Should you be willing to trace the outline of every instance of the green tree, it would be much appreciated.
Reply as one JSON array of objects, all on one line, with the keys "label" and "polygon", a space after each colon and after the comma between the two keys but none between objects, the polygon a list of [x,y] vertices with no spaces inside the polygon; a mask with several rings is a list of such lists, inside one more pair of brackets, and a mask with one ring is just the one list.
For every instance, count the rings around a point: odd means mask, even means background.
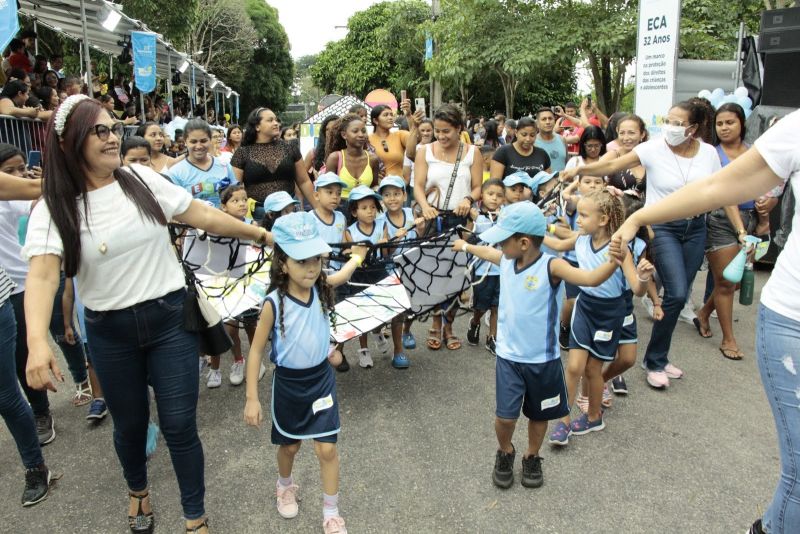
[{"label": "green tree", "polygon": [[318,103],[324,95],[321,89],[314,84],[311,74],[311,68],[316,62],[318,55],[308,55],[298,58],[295,62],[295,75],[292,90],[293,102],[299,104],[303,104]]},{"label": "green tree", "polygon": [[348,35],[343,39],[329,43],[319,55],[311,70],[314,83],[325,91],[343,94],[354,94],[362,97],[375,88],[385,88],[395,93],[405,89],[415,95],[426,96],[428,80],[423,67],[424,35],[419,28],[430,16],[430,8],[423,0],[400,0],[396,2],[381,2],[353,15],[348,22]]},{"label": "green tree", "polygon": [[721,0],[687,0],[683,2],[680,33],[680,57],[688,59],[729,60],[734,58],[737,47],[737,40],[740,22],[744,22],[747,31],[751,34],[758,33],[760,22],[760,13],[765,9],[761,0],[741,0],[734,2],[725,2]]},{"label": "green tree", "polygon": [[193,17],[197,10],[200,0],[182,0],[178,2],[155,2],[151,0],[120,0],[125,14],[135,19],[143,21],[150,29],[165,36],[166,39],[177,46],[183,43],[193,26]]}]

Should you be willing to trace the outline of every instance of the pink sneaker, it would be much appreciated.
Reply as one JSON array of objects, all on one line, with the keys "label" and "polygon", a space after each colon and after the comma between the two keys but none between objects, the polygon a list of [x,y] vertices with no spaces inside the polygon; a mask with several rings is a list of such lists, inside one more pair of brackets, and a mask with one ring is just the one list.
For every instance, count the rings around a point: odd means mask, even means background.
[{"label": "pink sneaker", "polygon": [[277,499],[277,510],[282,517],[288,519],[296,517],[298,513],[298,501],[300,500],[297,494],[299,486],[295,484],[285,487],[278,484],[276,489]]},{"label": "pink sneaker", "polygon": [[607,382],[604,386],[602,397],[601,405],[606,408],[610,408],[612,406],[613,398],[610,391]]},{"label": "pink sneaker", "polygon": [[345,526],[345,522],[343,518],[339,516],[334,516],[328,518],[324,520],[323,524],[324,534],[348,534]]},{"label": "pink sneaker", "polygon": [[579,409],[583,413],[588,413],[589,401],[588,397],[580,394],[578,394],[575,402]]},{"label": "pink sneaker", "polygon": [[664,371],[669,379],[679,379],[683,377],[684,373],[683,371],[672,364],[670,362],[665,366]]},{"label": "pink sneaker", "polygon": [[647,382],[651,387],[660,389],[669,387],[669,379],[665,371],[647,371]]}]

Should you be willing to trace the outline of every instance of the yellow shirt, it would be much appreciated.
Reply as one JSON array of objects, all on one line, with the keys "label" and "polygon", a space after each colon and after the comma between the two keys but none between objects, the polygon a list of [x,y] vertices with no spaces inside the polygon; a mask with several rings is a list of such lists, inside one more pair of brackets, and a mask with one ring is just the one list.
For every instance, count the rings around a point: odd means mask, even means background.
[{"label": "yellow shirt", "polygon": [[342,189],[340,198],[347,199],[351,190],[358,185],[364,185],[368,187],[371,187],[373,183],[373,172],[370,163],[369,153],[365,150],[364,152],[367,157],[367,162],[365,167],[361,174],[358,178],[353,177],[349,170],[347,168],[345,150],[341,150],[340,155],[340,159],[341,167],[339,171],[339,176],[344,182],[348,184],[347,187]]},{"label": "yellow shirt", "polygon": [[377,155],[384,164],[386,175],[402,176],[402,169],[405,150],[409,131],[397,131],[391,132],[387,138],[383,139],[374,133],[370,134],[369,140]]}]

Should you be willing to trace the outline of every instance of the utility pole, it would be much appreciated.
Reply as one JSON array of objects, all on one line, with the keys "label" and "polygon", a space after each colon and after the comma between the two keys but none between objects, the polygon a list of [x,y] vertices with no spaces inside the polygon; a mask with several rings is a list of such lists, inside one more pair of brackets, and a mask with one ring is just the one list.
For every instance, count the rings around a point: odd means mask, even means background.
[{"label": "utility pole", "polygon": [[[433,117],[434,111],[442,105],[442,89],[440,81],[436,79],[432,76],[430,82],[430,102],[431,108],[429,117]],[[432,18],[434,22],[437,20],[441,13],[440,0],[432,0],[431,7],[432,5]],[[436,55],[438,46],[434,40],[433,47],[433,54]]]}]

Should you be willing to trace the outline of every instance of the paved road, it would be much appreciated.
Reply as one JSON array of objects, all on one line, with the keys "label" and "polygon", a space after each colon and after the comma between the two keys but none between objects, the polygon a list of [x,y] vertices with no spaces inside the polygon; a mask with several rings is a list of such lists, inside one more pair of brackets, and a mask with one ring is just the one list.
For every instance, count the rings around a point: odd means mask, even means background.
[{"label": "paved road", "polygon": [[[737,331],[747,358],[741,362],[724,361],[717,350],[720,329],[714,323],[715,338],[700,339],[691,325],[679,323],[673,345],[673,361],[686,371],[686,377],[664,392],[649,389],[638,366],[627,374],[631,395],[616,399],[603,432],[574,438],[567,450],[543,449],[545,484],[540,490],[525,489],[517,483],[506,492],[493,487],[490,478],[496,444],[493,431],[494,359],[482,348],[466,347],[458,352],[418,350],[411,352],[412,368],[404,372],[391,369],[388,357],[376,357],[376,368],[366,371],[357,368],[338,376],[343,428],[339,443],[342,466],[341,507],[351,533],[463,532],[468,533],[600,533],[743,532],[769,501],[779,473],[775,432],[753,355],[755,308],[736,305]],[[69,387],[51,397],[58,438],[44,449],[49,466],[65,474],[47,501],[27,510],[18,505],[24,479],[13,442],[4,426],[0,427],[0,512],[3,533],[127,533],[125,487],[113,449],[110,420],[92,428],[84,419],[85,409],[71,407]],[[275,510],[273,496],[276,473],[275,448],[269,444],[268,426],[259,430],[245,427],[241,420],[245,389],[226,385],[216,390],[200,389],[199,423],[206,456],[207,507],[215,533],[321,532],[321,493],[318,466],[311,447],[303,445],[294,472],[304,498],[298,518],[283,521]],[[163,440],[149,466],[158,532],[183,532],[178,490]],[[639,309],[641,339],[649,339],[650,322]],[[519,429],[514,441],[518,449],[525,448],[525,428]],[[262,399],[269,399],[269,379],[261,384]],[[418,340],[422,340],[426,324],[414,326]],[[456,331],[465,333],[467,320],[461,317]],[[701,281],[695,287],[696,302],[701,299]],[[767,277],[758,273],[758,289]]]}]

